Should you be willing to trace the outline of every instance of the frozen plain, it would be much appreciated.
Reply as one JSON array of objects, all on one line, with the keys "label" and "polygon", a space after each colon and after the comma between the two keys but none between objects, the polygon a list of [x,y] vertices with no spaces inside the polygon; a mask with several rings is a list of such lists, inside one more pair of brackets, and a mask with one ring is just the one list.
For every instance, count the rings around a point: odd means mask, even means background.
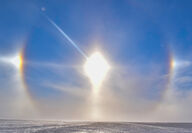
[{"label": "frozen plain", "polygon": [[192,133],[192,123],[143,123],[123,122],[72,122],[56,121],[52,121],[22,120],[12,120],[0,119],[0,133]]}]

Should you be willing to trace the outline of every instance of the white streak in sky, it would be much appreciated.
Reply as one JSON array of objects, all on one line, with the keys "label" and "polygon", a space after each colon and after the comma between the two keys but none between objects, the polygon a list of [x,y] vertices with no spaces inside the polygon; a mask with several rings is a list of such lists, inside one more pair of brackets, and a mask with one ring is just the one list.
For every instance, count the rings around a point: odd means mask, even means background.
[{"label": "white streak in sky", "polygon": [[87,56],[75,43],[62,29],[48,17],[47,18],[52,25],[55,26],[56,29],[67,39],[69,43],[73,45],[86,59],[87,57]]}]

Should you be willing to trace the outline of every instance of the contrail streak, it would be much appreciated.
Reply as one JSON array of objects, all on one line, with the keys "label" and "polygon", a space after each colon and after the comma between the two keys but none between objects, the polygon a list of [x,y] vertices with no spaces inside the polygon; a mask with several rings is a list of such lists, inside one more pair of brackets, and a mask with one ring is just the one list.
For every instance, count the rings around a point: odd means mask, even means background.
[{"label": "contrail streak", "polygon": [[55,23],[48,17],[47,16],[48,21],[62,34],[68,41],[68,42],[76,48],[80,53],[81,54],[86,58],[87,58],[87,55],[79,48],[77,44],[75,44],[75,43],[63,30]]}]

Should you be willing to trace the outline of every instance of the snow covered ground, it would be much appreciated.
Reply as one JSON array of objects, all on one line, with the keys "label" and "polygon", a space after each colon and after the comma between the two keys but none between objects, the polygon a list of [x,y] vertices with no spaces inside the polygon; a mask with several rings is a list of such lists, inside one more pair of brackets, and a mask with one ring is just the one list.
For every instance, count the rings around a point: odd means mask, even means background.
[{"label": "snow covered ground", "polygon": [[45,121],[15,120],[5,120],[1,119],[0,122],[0,133],[53,133],[71,133],[69,132],[76,133],[125,133],[123,132],[132,133],[192,133],[192,123],[140,123],[120,122],[73,122],[53,121]]}]

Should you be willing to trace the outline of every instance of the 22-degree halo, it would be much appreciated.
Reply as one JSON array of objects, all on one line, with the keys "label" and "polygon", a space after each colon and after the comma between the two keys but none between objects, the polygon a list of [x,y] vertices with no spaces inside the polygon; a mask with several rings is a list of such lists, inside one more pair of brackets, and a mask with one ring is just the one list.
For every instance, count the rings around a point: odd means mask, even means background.
[{"label": "22-degree halo", "polygon": [[85,73],[90,80],[93,86],[93,88],[99,88],[102,82],[105,78],[110,68],[109,64],[107,62],[100,52],[96,52],[91,55],[91,56],[87,58],[86,63],[84,65],[84,69]]}]

